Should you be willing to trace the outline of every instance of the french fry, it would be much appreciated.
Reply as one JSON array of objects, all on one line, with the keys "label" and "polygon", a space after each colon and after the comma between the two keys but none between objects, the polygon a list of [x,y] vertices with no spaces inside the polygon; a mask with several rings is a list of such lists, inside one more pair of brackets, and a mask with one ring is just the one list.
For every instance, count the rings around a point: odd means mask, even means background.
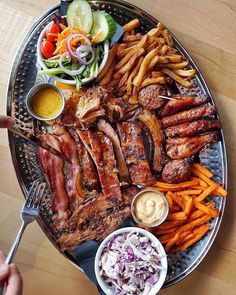
[{"label": "french fry", "polygon": [[154,36],[158,37],[160,36],[163,29],[165,29],[164,25],[163,24],[159,22],[156,28],[151,29],[147,34],[149,36]]},{"label": "french fry", "polygon": [[173,221],[186,220],[187,218],[186,214],[184,213],[186,212],[176,212],[178,213],[173,213],[169,215],[167,219],[171,221]]},{"label": "french fry", "polygon": [[122,77],[119,82],[118,87],[117,85],[118,90],[121,89],[122,86],[126,86],[127,81],[129,74],[129,72],[126,72]]},{"label": "french fry", "polygon": [[107,72],[110,68],[116,56],[116,53],[119,45],[116,42],[112,47],[110,51],[109,50],[109,54],[107,62],[105,66],[98,76],[96,80],[98,82],[100,82],[104,77]]},{"label": "french fry", "polygon": [[190,189],[188,190],[178,191],[178,195],[198,195],[202,193],[202,190],[196,190]]},{"label": "french fry", "polygon": [[170,64],[172,63],[161,65],[163,64],[158,65],[159,67],[163,67],[174,70],[177,69],[181,69],[186,67],[186,65],[187,67],[189,63],[188,61],[184,61],[180,63]]},{"label": "french fry", "polygon": [[172,211],[170,212],[176,213],[174,212],[178,212],[182,209],[176,204],[174,204],[172,208]]},{"label": "french fry", "polygon": [[188,197],[185,205],[184,211],[186,216],[189,216],[192,212],[194,206],[194,202],[192,197]]},{"label": "french fry", "polygon": [[157,42],[153,42],[153,43],[149,45],[146,49],[147,54],[148,53],[155,48],[158,48],[158,43]]},{"label": "french fry", "polygon": [[165,55],[165,57],[168,61],[168,63],[179,63],[183,61],[183,57],[182,55],[174,54],[176,55],[172,54],[174,55]]},{"label": "french fry", "polygon": [[128,23],[123,26],[124,31],[126,32],[130,32],[136,28],[140,25],[140,23],[139,19],[135,18],[137,19],[134,19]]},{"label": "french fry", "polygon": [[182,251],[186,249],[201,239],[208,231],[210,227],[208,226],[210,225],[204,225],[201,227],[199,227],[198,231],[195,231],[193,235],[194,237],[179,245],[179,246],[177,250],[181,250]]},{"label": "french fry", "polygon": [[118,70],[122,68],[130,59],[137,50],[136,46],[135,48],[130,51],[117,63],[116,64],[114,68],[116,70]]},{"label": "french fry", "polygon": [[111,80],[113,75],[115,62],[114,60],[112,64],[111,65],[111,66],[104,77],[100,82],[99,84],[105,86],[103,85],[107,85]]},{"label": "french fry", "polygon": [[160,45],[158,46],[164,46],[165,44],[165,40],[162,38],[153,36],[147,35],[148,39],[148,45],[153,44],[151,43],[156,42]]},{"label": "french fry", "polygon": [[167,29],[165,29],[161,31],[161,35],[162,35],[167,45],[172,47],[174,46],[174,42],[172,37],[170,33],[169,33]]},{"label": "french fry", "polygon": [[175,189],[179,190],[178,189],[190,187],[194,185],[198,185],[198,181],[194,179],[195,180],[192,180],[176,184],[172,184],[161,182],[159,181],[155,182],[154,186],[162,188],[171,189],[169,190],[174,189]]},{"label": "french fry", "polygon": [[133,78],[137,75],[142,62],[144,58],[142,57],[141,57],[138,62],[137,64],[132,71],[128,79],[127,84],[127,92],[130,96],[132,93],[132,84]]},{"label": "french fry", "polygon": [[142,39],[143,35],[140,33],[135,34],[137,35],[125,35],[123,38],[123,40],[125,43],[128,42],[140,41]]},{"label": "french fry", "polygon": [[126,48],[121,49],[117,51],[117,57],[122,57],[126,56],[129,52],[136,48],[134,44],[133,46]]},{"label": "french fry", "polygon": [[169,239],[169,240],[165,246],[165,251],[168,252],[173,245],[178,241],[180,234],[177,232],[173,238]]},{"label": "french fry", "polygon": [[216,189],[217,185],[217,184],[210,186],[201,193],[195,200],[196,202],[200,202],[202,201],[207,197]]},{"label": "french fry", "polygon": [[148,72],[152,70],[155,66],[157,63],[159,59],[159,56],[154,56],[150,62],[148,66]]},{"label": "french fry", "polygon": [[112,79],[107,85],[107,86],[114,87],[118,85],[119,81],[120,80]]},{"label": "french fry", "polygon": [[175,74],[176,74],[183,77],[191,77],[195,76],[196,72],[196,71],[195,69],[185,70],[180,69],[177,69],[173,70]]},{"label": "french fry", "polygon": [[149,85],[156,84],[165,84],[166,82],[164,77],[158,77],[156,78],[148,78],[144,79],[140,86],[140,89],[145,87]]},{"label": "french fry", "polygon": [[192,87],[192,83],[184,79],[177,75],[172,71],[169,69],[165,68],[161,70],[163,71],[163,72],[169,76],[178,83],[187,88],[191,88]]},{"label": "french fry", "polygon": [[174,203],[173,205],[173,200],[167,192],[166,196],[167,202],[168,200],[169,208],[170,212],[173,212],[173,207]]},{"label": "french fry", "polygon": [[200,164],[198,163],[193,163],[193,164],[192,166],[206,176],[206,177],[210,178],[214,177],[213,176],[212,172],[211,172],[206,168]]},{"label": "french fry", "polygon": [[140,56],[144,54],[145,50],[146,49],[140,48],[133,54],[133,57],[132,55],[130,59],[122,68],[118,69],[120,70],[116,73],[123,74],[129,71],[134,65],[136,61]]},{"label": "french fry", "polygon": [[165,43],[165,45],[163,45],[160,51],[161,55],[165,55],[166,54],[168,50],[168,47]]},{"label": "french fry", "polygon": [[135,79],[134,80],[133,84],[137,87],[141,85],[143,78],[147,72],[149,63],[152,59],[152,58],[158,54],[158,50],[156,49],[154,49],[148,53],[144,58],[144,60],[143,60],[138,73]]},{"label": "french fry", "polygon": [[194,199],[194,203],[195,207],[208,215],[214,218],[218,217],[219,215],[219,214],[218,210],[214,209],[212,209],[201,203],[195,200]]}]

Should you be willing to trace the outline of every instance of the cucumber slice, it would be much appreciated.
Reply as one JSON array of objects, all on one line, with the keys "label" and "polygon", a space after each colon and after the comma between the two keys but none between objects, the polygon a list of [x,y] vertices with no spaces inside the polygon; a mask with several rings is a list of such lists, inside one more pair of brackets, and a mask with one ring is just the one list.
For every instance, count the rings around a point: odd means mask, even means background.
[{"label": "cucumber slice", "polygon": [[94,38],[94,43],[99,43],[110,38],[115,34],[116,28],[116,23],[112,17],[107,13],[104,11],[97,11],[93,12],[93,25],[90,35],[91,33],[91,37]]},{"label": "cucumber slice", "polygon": [[82,32],[86,34],[90,33],[93,23],[92,9],[91,8],[88,2],[84,0],[74,0],[69,6],[67,12],[67,22],[70,27],[75,28],[79,28]]}]

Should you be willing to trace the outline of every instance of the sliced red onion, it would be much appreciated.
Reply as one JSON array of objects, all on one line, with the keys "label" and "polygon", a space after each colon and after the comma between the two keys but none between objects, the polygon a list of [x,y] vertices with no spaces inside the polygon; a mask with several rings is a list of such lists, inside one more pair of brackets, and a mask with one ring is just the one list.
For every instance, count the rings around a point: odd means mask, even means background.
[{"label": "sliced red onion", "polygon": [[90,38],[88,38],[82,34],[77,33],[75,34],[69,35],[66,40],[66,47],[69,54],[74,61],[77,60],[77,56],[73,51],[71,48],[70,44],[71,40],[76,38],[79,37],[83,38],[84,39],[86,44],[90,45],[91,43],[89,39]]},{"label": "sliced red onion", "polygon": [[62,70],[67,74],[71,76],[75,76],[81,74],[85,68],[85,65],[83,65],[77,70],[69,70],[64,67],[62,63],[65,56],[68,55],[68,52],[65,52],[65,53],[61,55],[60,60],[59,58],[58,63]]},{"label": "sliced red onion", "polygon": [[[84,65],[88,65],[89,64],[94,60],[95,54],[94,50],[91,45],[80,45],[76,50],[76,55],[79,62]],[[92,56],[91,57],[89,60],[86,60],[86,57],[90,52]],[[86,53],[88,54],[85,54]]]}]

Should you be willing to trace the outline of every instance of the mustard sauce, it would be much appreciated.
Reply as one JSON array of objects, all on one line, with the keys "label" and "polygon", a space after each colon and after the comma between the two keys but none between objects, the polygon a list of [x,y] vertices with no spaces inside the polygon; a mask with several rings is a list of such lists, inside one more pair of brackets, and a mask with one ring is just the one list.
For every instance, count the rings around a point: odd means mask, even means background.
[{"label": "mustard sauce", "polygon": [[134,204],[134,212],[137,219],[146,224],[152,224],[159,220],[163,215],[164,214],[166,209],[165,207],[165,203],[162,197],[156,192],[151,191],[147,191],[139,195],[136,200]]},{"label": "mustard sauce", "polygon": [[56,116],[59,111],[60,111],[62,104],[62,99],[60,93],[55,90],[55,89],[48,87],[40,89],[38,92],[37,91],[33,97],[31,102],[34,113],[46,119],[49,118]]}]

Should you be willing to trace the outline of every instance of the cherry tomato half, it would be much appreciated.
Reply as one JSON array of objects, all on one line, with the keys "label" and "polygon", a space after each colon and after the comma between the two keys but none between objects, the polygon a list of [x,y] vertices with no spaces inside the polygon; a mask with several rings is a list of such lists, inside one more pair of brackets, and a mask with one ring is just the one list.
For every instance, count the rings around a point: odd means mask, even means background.
[{"label": "cherry tomato half", "polygon": [[60,33],[60,29],[59,25],[57,25],[54,21],[47,29],[46,36],[48,41],[53,42],[55,42],[58,36],[58,33]]},{"label": "cherry tomato half", "polygon": [[47,58],[47,59],[52,57],[54,52],[56,48],[56,46],[51,42],[45,39],[44,38],[41,44],[41,52],[44,57]]}]

